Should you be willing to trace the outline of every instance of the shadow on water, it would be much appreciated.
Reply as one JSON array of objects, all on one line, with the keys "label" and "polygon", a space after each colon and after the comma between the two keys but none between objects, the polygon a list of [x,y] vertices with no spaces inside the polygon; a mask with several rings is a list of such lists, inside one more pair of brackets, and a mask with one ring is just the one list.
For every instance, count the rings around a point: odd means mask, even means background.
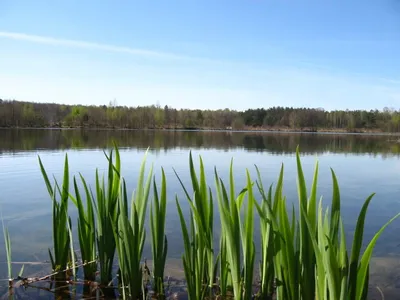
[{"label": "shadow on water", "polygon": [[[81,280],[71,281],[59,281],[43,280],[24,285],[23,281],[16,282],[15,287],[10,291],[0,280],[0,299],[118,299],[118,293],[116,289],[110,288],[107,290],[102,289],[95,283]],[[380,299],[392,300],[399,299],[400,291],[400,259],[397,257],[375,257],[371,261],[369,300],[382,300]],[[184,275],[181,262],[177,259],[169,259],[166,265],[166,276],[165,280],[166,288],[166,299],[171,300],[188,300],[185,286]],[[36,278],[42,276],[48,268],[46,268],[31,276]],[[151,297],[151,285],[148,284],[149,291],[147,299],[157,299]],[[6,268],[5,264],[0,264],[1,268]],[[11,294],[14,298],[9,298]]]}]

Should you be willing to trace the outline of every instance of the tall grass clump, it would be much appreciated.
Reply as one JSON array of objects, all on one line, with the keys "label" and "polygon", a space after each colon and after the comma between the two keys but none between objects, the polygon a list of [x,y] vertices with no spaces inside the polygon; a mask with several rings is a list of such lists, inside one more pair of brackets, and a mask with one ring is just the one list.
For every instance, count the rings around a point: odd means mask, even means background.
[{"label": "tall grass clump", "polygon": [[[299,152],[297,147],[296,160],[298,207],[293,203],[289,204],[284,193],[284,168],[283,163],[276,183],[265,189],[260,171],[256,165],[257,178],[254,182],[246,168],[246,181],[239,190],[234,179],[233,159],[230,164],[228,184],[224,183],[214,167],[215,192],[208,186],[203,161],[200,155],[198,173],[195,168],[191,151],[189,156],[190,190],[174,169],[189,208],[186,216],[177,195],[176,202],[184,245],[182,260],[189,300],[214,299],[234,299],[238,300],[261,299],[306,300],[310,299],[327,300],[366,300],[368,295],[370,262],[375,244],[386,227],[398,217],[400,212],[380,228],[369,242],[364,245],[364,228],[367,211],[374,194],[366,199],[359,213],[352,244],[348,246],[341,214],[341,199],[338,179],[331,168],[332,192],[330,205],[325,209],[322,200],[317,198],[319,167],[317,161],[309,191],[307,187]],[[146,154],[141,164],[136,187],[129,198],[126,182],[121,175],[121,163],[119,151],[116,145],[105,157],[109,163],[106,178],[100,176],[97,169],[95,175],[95,192],[91,190],[84,177],[80,174],[81,190],[77,178],[73,178],[74,195],[69,193],[69,176],[68,157],[65,156],[62,186],[56,181],[52,186],[39,156],[40,168],[53,205],[53,248],[49,250],[53,271],[60,273],[68,268],[71,262],[74,278],[76,274],[71,220],[68,214],[69,197],[78,209],[77,230],[83,265],[84,279],[95,282],[99,270],[100,288],[113,283],[115,252],[118,258],[117,277],[122,299],[140,299],[147,296],[147,286],[144,282],[142,257],[146,234],[145,225],[151,188],[153,197],[150,203],[150,216],[151,248],[153,260],[152,280],[153,298],[165,298],[164,275],[168,246],[168,242],[165,232],[167,204],[167,181],[164,171],[161,167],[161,184],[159,188],[151,167],[146,177]],[[254,227],[257,216],[260,220],[260,234],[261,238],[259,267],[260,281],[256,288],[254,279],[256,250],[254,239]],[[221,227],[218,254],[214,243],[214,205],[217,205]],[[12,279],[11,260],[11,243],[8,231],[3,224],[9,278]]]},{"label": "tall grass clump", "polygon": [[[326,298],[328,294],[330,299],[355,299],[359,300],[367,298],[369,283],[369,266],[372,252],[377,240],[387,226],[400,215],[399,213],[382,226],[367,245],[363,254],[361,256],[361,249],[363,245],[363,232],[365,219],[368,207],[374,195],[373,193],[366,199],[358,217],[356,228],[352,244],[350,260],[347,253],[347,248],[343,223],[339,212],[335,210],[333,202],[330,216],[328,208],[324,214],[321,201],[319,202],[317,217],[317,236],[312,236],[312,244],[316,257],[316,270],[317,274],[316,278],[317,286],[315,293],[318,298]],[[334,183],[334,199],[339,202],[339,191],[334,172],[332,171]],[[309,230],[311,226],[308,218],[305,219]],[[339,211],[339,205],[335,208]],[[304,214],[304,208],[301,213]]]},{"label": "tall grass clump", "polygon": [[73,180],[75,194],[74,198],[71,194],[71,198],[78,210],[78,221],[77,223],[78,235],[84,274],[84,279],[90,281],[94,281],[96,277],[97,267],[96,239],[95,216],[93,206],[93,200],[92,195],[84,178],[82,175],[80,175],[81,181],[84,188],[84,192],[86,200],[86,210],[75,176]]},{"label": "tall grass clump", "polygon": [[[257,184],[262,197],[262,205],[256,205],[261,218],[262,252],[261,270],[262,274],[261,291],[262,295],[271,296],[271,277],[273,273],[276,278],[276,299],[338,299],[343,300],[348,299],[363,300],[367,299],[369,265],[375,243],[383,231],[399,214],[387,222],[375,235],[361,256],[361,250],[363,243],[363,231],[366,213],[373,194],[367,198],[359,214],[351,251],[351,255],[349,260],[345,236],[345,232],[340,213],[340,192],[336,176],[332,169],[333,190],[330,213],[328,207],[324,213],[321,200],[317,204],[316,193],[318,173],[318,163],[315,169],[310,195],[308,197],[298,149],[295,157],[297,161],[299,205],[299,214],[297,218],[293,210],[291,217],[286,206],[286,198],[282,195],[283,185],[283,166],[276,187],[274,199],[272,201],[272,186],[266,193],[262,185],[260,175]],[[266,243],[264,239],[269,239],[273,244]]]},{"label": "tall grass clump", "polygon": [[153,182],[153,201],[150,208],[150,222],[152,242],[153,268],[153,291],[162,298],[164,295],[164,271],[168,248],[167,238],[165,234],[166,211],[167,199],[167,190],[166,192],[167,184],[164,169],[162,169],[161,184],[161,193],[159,196],[155,178]]},{"label": "tall grass clump", "polygon": [[118,200],[120,196],[121,182],[121,163],[118,149],[115,146],[115,164],[114,161],[113,150],[111,150],[109,155],[105,154],[108,161],[107,186],[105,183],[104,177],[100,178],[98,170],[96,170],[95,180],[96,192],[94,196],[93,195],[96,220],[96,242],[97,246],[100,272],[100,281],[102,285],[109,285],[112,280],[113,265],[116,248],[116,243],[114,235],[114,230],[117,219]]},{"label": "tall grass clump", "polygon": [[[284,169],[282,165],[275,191],[274,196],[272,196],[272,186],[266,192],[263,186],[260,174],[258,170],[258,177],[257,185],[262,197],[261,206],[255,203],[260,216],[261,236],[262,241],[261,246],[261,261],[260,265],[261,279],[261,284],[260,295],[269,299],[275,292],[278,299],[313,299],[316,297],[306,298],[302,295],[310,292],[308,287],[313,285],[314,275],[310,279],[311,282],[303,282],[302,276],[307,268],[316,267],[312,260],[308,265],[304,265],[305,261],[301,254],[301,236],[299,222],[295,215],[294,206],[290,214],[286,204],[286,197],[283,196],[283,177]],[[274,280],[276,284],[276,292],[274,289]],[[314,255],[312,250],[310,256]],[[313,296],[314,292],[312,289],[311,293]]]},{"label": "tall grass clump", "polygon": [[256,168],[258,180],[256,182],[257,186],[262,198],[262,202],[260,207],[255,201],[255,204],[261,218],[260,224],[261,242],[261,258],[259,266],[260,280],[260,289],[257,296],[261,299],[272,299],[275,292],[275,276],[276,270],[274,266],[275,257],[278,249],[280,236],[276,234],[274,230],[278,227],[276,222],[274,225],[272,222],[278,214],[278,204],[281,199],[283,183],[283,165],[282,165],[276,189],[273,196],[271,185],[267,192],[266,192],[263,185],[260,172],[256,165]]},{"label": "tall grass clump", "polygon": [[[221,219],[221,231],[224,236],[224,249],[226,258],[230,271],[227,276],[230,274],[233,287],[234,298],[239,300],[252,298],[252,291],[255,255],[254,234],[254,199],[252,182],[248,170],[246,173],[247,183],[247,187],[236,196],[233,174],[233,161],[231,161],[230,172],[230,187],[228,192],[221,178],[220,179],[215,169],[215,180],[217,192],[218,205]],[[244,199],[247,194],[247,206],[244,205]],[[224,268],[220,268],[223,274],[226,272]],[[240,216],[244,209],[244,218]]]},{"label": "tall grass clump", "polygon": [[212,297],[217,262],[215,260],[213,225],[214,208],[213,198],[211,190],[207,185],[203,162],[200,156],[200,170],[199,179],[195,170],[191,152],[189,158],[189,165],[191,182],[193,193],[191,196],[176,172],[175,173],[182,187],[190,206],[189,227],[187,226],[178,198],[176,199],[176,203],[180,219],[184,244],[183,262],[185,275],[187,282],[188,295],[191,300],[199,300],[208,297]]},{"label": "tall grass clump", "polygon": [[116,218],[117,221],[113,225],[115,239],[118,253],[119,267],[119,273],[123,299],[137,299],[144,295],[143,276],[143,272],[141,264],[142,253],[145,240],[145,228],[144,226],[151,182],[153,166],[150,170],[146,181],[144,181],[145,167],[146,157],[142,163],[140,170],[138,183],[135,191],[132,196],[131,202],[130,217],[128,213],[128,198],[125,180],[122,180],[121,195],[118,199],[118,212]]},{"label": "tall grass clump", "polygon": [[[49,250],[49,254],[53,271],[58,272],[66,270],[70,262],[74,260],[74,253],[71,253],[71,237],[70,233],[71,229],[71,220],[68,215],[69,189],[69,174],[68,157],[66,154],[65,159],[62,186],[60,187],[56,179],[54,177],[54,188],[51,184],[40,157],[39,160],[40,168],[49,194],[52,201],[53,213],[52,212],[53,230],[53,251]],[[57,200],[59,195],[60,199]]]}]

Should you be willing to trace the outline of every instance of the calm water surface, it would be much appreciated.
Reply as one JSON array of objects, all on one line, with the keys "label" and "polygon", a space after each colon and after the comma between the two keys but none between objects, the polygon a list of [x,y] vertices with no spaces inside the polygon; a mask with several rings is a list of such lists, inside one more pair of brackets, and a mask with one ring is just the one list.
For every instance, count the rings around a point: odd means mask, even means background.
[{"label": "calm water surface", "polygon": [[[57,178],[61,178],[64,158],[68,152],[71,176],[82,173],[92,184],[96,168],[105,173],[107,163],[102,150],[111,148],[113,141],[117,142],[121,150],[123,174],[131,191],[135,186],[140,164],[147,148],[149,147],[148,163],[153,163],[157,178],[163,166],[167,176],[169,201],[166,229],[169,242],[169,261],[178,261],[182,253],[181,231],[175,204],[175,194],[180,198],[184,211],[189,212],[173,167],[185,182],[189,184],[188,158],[190,149],[196,158],[201,155],[205,164],[209,184],[213,187],[213,169],[215,165],[222,178],[227,178],[230,161],[233,157],[238,188],[245,185],[245,171],[247,167],[255,179],[254,163],[260,168],[265,186],[276,182],[280,166],[284,162],[285,170],[284,191],[289,201],[297,202],[295,154],[296,146],[300,144],[303,166],[307,182],[310,187],[315,163],[319,161],[320,172],[318,193],[328,204],[332,195],[330,168],[335,170],[341,190],[343,216],[349,240],[352,236],[358,213],[366,197],[372,193],[376,194],[370,206],[365,228],[365,238],[369,240],[376,231],[390,218],[400,211],[400,145],[396,137],[384,136],[317,134],[271,133],[165,131],[49,130],[0,130],[0,205],[5,222],[9,227],[13,249],[13,260],[24,262],[42,262],[48,259],[47,248],[51,246],[51,204],[39,169],[38,160],[40,156],[48,172]],[[378,258],[374,261],[372,279],[385,280],[399,270],[397,257],[400,253],[400,220],[389,226],[378,242],[374,255]],[[0,235],[0,263],[5,261],[4,242]],[[39,266],[27,265],[26,276],[38,272]],[[7,277],[4,263],[0,268],[0,279]],[[148,243],[145,248],[145,257],[152,257]],[[389,285],[396,285],[395,280]]]}]

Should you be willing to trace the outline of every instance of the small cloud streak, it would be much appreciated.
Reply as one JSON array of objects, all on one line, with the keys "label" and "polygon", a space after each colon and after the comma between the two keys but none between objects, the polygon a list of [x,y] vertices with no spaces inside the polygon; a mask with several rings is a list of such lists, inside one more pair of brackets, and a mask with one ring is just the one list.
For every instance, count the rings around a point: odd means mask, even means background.
[{"label": "small cloud streak", "polygon": [[[169,60],[204,63],[208,63],[214,67],[219,66],[225,66],[236,67],[241,69],[246,68],[253,72],[259,71],[269,73],[278,71],[276,66],[272,67],[266,67],[261,64],[253,65],[246,62],[241,62],[200,57],[170,53],[161,51],[157,51],[121,46],[78,40],[58,38],[14,32],[0,31],[0,38],[13,40],[30,42],[40,44],[55,46],[67,47],[101,51],[119,53],[123,53],[135,56],[147,57],[151,58]],[[338,70],[327,66],[316,64],[312,62],[297,61],[292,63],[290,68],[284,67],[278,68],[280,71],[285,70],[288,72],[301,72],[301,78],[305,75],[319,77],[330,77],[334,73],[342,73]],[[386,78],[375,78],[373,79],[394,84],[399,83],[398,79]],[[358,77],[362,78],[367,75],[353,72],[346,72],[346,76]]]},{"label": "small cloud streak", "polygon": [[90,42],[77,40],[63,39],[43,36],[20,33],[0,31],[0,38],[5,38],[14,40],[31,42],[41,44],[45,44],[55,46],[61,46],[77,48],[97,50],[112,52],[123,53],[137,56],[154,57],[152,58],[168,59],[177,60],[188,59],[192,60],[197,58],[187,56],[155,51],[113,45]]}]

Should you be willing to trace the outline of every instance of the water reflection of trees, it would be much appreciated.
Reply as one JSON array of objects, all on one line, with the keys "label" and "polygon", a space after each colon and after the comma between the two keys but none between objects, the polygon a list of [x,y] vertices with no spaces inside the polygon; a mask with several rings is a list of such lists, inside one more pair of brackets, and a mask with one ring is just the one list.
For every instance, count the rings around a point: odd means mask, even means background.
[{"label": "water reflection of trees", "polygon": [[100,149],[111,147],[115,141],[120,147],[144,149],[148,147],[157,152],[161,150],[167,151],[172,149],[181,148],[219,149],[223,150],[243,148],[249,151],[262,152],[266,151],[273,154],[292,154],[295,150],[297,145],[300,145],[303,155],[328,152],[339,153],[366,154],[387,156],[388,155],[400,155],[400,144],[389,136],[318,134],[261,133],[247,132],[221,132],[189,131],[123,130],[119,131],[103,130],[0,130],[0,152],[16,152],[43,149],[53,150],[58,149]]}]

